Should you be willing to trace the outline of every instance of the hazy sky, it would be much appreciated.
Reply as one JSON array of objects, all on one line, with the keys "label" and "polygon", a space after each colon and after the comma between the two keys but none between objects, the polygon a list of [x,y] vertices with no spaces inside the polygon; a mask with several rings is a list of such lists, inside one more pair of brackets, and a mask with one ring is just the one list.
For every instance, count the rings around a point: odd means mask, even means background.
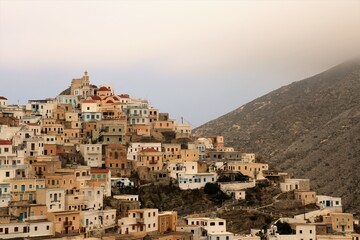
[{"label": "hazy sky", "polygon": [[129,93],[132,97],[146,98],[155,107],[177,119],[182,116],[194,127],[220,116],[270,91],[294,81],[300,80],[359,55],[360,51],[360,1],[199,1],[65,1],[0,0],[0,95],[7,96],[11,103],[24,103],[29,99],[37,99],[57,96],[61,91],[69,86],[72,78],[82,77],[84,71],[88,70],[92,84],[112,84],[117,93]]}]

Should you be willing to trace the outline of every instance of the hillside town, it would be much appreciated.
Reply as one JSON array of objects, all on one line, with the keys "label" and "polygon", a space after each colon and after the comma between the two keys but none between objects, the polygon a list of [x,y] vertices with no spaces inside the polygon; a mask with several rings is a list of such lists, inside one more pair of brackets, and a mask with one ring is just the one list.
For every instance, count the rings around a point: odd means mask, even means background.
[{"label": "hillside town", "polygon": [[[4,91],[0,99],[0,239],[111,239],[202,240],[360,240],[360,227],[358,217],[344,211],[341,196],[331,196],[319,195],[312,187],[309,179],[292,178],[289,174],[276,170],[263,159],[258,159],[255,153],[243,152],[225,144],[224,136],[195,136],[192,132],[192,126],[184,121],[178,122],[143,99],[133,98],[127,94],[116,94],[113,86],[107,84],[96,86],[91,84],[89,75],[86,71],[81,78],[72,79],[70,87],[53,98],[31,100],[25,105],[10,105]],[[179,211],[163,207],[151,208],[140,193],[142,189],[151,189],[156,187],[176,189],[182,192],[193,192],[199,196],[199,201],[204,197],[214,202],[212,210],[200,212],[194,209]],[[236,211],[246,212],[253,216],[255,223],[234,227],[236,222],[245,218]],[[267,214],[266,224],[256,224],[257,214]],[[235,212],[235,218],[226,217]],[[272,189],[266,193],[261,189]]]}]

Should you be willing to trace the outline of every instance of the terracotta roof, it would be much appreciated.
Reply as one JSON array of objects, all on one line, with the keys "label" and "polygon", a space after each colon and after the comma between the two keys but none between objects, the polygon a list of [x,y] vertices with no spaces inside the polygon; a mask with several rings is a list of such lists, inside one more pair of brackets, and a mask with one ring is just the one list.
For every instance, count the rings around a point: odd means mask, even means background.
[{"label": "terracotta roof", "polygon": [[12,141],[10,140],[0,140],[0,145],[12,145]]},{"label": "terracotta roof", "polygon": [[59,149],[56,149],[56,155],[58,155],[63,153],[65,152]]},{"label": "terracotta roof", "polygon": [[109,101],[106,101],[106,103],[115,103],[111,100],[107,100]]},{"label": "terracotta roof", "polygon": [[41,126],[39,124],[33,123],[27,123],[28,126]]},{"label": "terracotta roof", "polygon": [[86,100],[81,103],[97,103],[93,100]]},{"label": "terracotta roof", "polygon": [[127,98],[131,97],[127,94],[122,94],[120,95],[119,96],[119,97],[123,98]]},{"label": "terracotta roof", "polygon": [[110,90],[106,87],[102,86],[102,87],[97,90],[99,91],[108,91]]},{"label": "terracotta roof", "polygon": [[92,100],[100,100],[102,99],[98,96],[94,95],[95,96],[91,96]]},{"label": "terracotta roof", "polygon": [[2,96],[0,96],[0,100],[8,100],[8,99]]},{"label": "terracotta roof", "polygon": [[90,172],[91,170],[91,173],[108,173],[109,170],[107,169],[95,168],[91,168]]},{"label": "terracotta roof", "polygon": [[147,148],[145,149],[144,149],[140,152],[160,152],[158,151],[153,148]]}]

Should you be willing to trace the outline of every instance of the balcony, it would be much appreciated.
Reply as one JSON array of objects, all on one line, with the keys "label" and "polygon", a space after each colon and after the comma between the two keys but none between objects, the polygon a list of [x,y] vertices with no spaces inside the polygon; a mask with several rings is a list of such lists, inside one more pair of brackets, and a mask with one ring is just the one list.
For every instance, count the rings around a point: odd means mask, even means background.
[{"label": "balcony", "polygon": [[65,221],[64,223],[64,227],[71,227],[72,225],[72,221]]},{"label": "balcony", "polygon": [[151,160],[150,159],[149,164],[157,164],[158,162],[158,160]]},{"label": "balcony", "polygon": [[142,218],[136,218],[136,222],[139,224],[144,224],[144,219]]}]

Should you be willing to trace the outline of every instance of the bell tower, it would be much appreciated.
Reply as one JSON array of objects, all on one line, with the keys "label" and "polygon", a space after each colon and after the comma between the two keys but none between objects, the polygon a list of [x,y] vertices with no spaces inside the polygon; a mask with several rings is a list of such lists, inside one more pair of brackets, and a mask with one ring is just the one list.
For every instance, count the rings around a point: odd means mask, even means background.
[{"label": "bell tower", "polygon": [[85,99],[89,96],[91,95],[90,86],[90,82],[88,73],[85,69],[84,75],[82,79],[82,89],[83,94],[82,94]]}]

